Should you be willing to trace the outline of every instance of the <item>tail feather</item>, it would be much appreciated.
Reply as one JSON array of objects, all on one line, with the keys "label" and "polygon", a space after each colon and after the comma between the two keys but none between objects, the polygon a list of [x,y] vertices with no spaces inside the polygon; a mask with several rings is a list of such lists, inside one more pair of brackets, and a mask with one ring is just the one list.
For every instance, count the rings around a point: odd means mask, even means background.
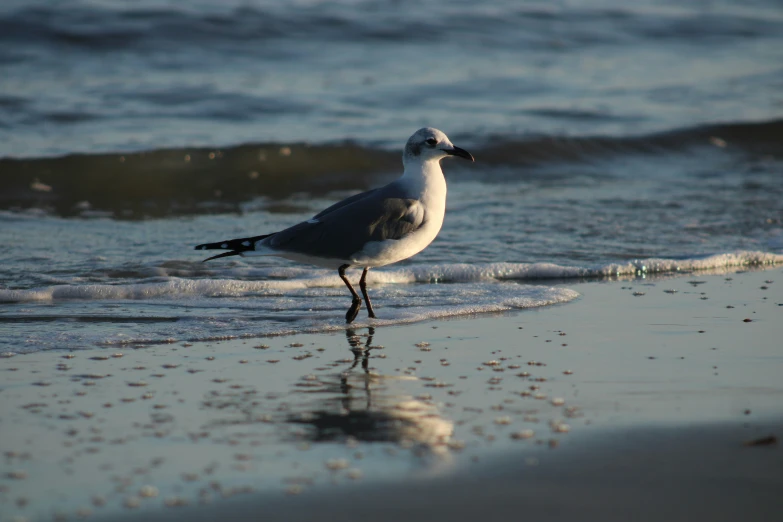
[{"label": "tail feather", "polygon": [[226,252],[212,256],[203,260],[202,262],[206,262],[214,259],[232,256],[239,255],[242,253],[239,251],[229,251],[231,252]]},{"label": "tail feather", "polygon": [[217,249],[226,250],[230,250],[230,252],[226,252],[207,258],[203,262],[218,258],[239,255],[243,252],[247,251],[251,251],[255,249],[255,243],[274,234],[269,234],[251,237],[235,239],[212,243],[203,244],[195,246],[195,250],[213,250]]}]

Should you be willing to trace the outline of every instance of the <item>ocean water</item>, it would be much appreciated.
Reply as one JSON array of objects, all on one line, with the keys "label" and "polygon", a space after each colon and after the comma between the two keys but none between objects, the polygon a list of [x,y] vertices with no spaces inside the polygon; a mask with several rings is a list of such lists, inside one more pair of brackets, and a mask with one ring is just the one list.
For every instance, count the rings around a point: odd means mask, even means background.
[{"label": "ocean water", "polygon": [[[578,298],[568,280],[663,277],[692,272],[783,263],[783,8],[777,0],[680,2],[657,1],[459,2],[346,0],[341,2],[192,1],[7,0],[0,5],[0,340],[0,353],[279,335],[342,329],[349,296],[335,273],[274,259],[222,259],[203,264],[193,244],[271,232],[308,218],[337,199],[391,180],[401,172],[400,149],[410,134],[423,125],[438,127],[477,158],[475,164],[444,160],[449,190],[446,222],[438,239],[416,258],[369,273],[379,325],[563,304]],[[361,311],[357,326],[369,324]]]}]

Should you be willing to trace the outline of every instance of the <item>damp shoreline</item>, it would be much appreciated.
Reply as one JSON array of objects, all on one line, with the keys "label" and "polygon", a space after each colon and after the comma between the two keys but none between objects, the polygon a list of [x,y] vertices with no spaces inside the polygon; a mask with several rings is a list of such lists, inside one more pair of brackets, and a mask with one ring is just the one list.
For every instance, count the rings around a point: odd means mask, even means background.
[{"label": "damp shoreline", "polygon": [[306,519],[354,506],[344,516],[357,520],[373,508],[386,517],[471,519],[479,511],[493,518],[520,510],[566,518],[578,512],[619,519],[652,494],[657,500],[643,516],[685,520],[704,507],[703,498],[718,498],[709,507],[719,520],[744,506],[760,520],[770,517],[779,485],[782,387],[778,376],[783,364],[776,340],[782,306],[780,266],[761,271],[732,270],[718,275],[691,274],[660,280],[569,283],[581,296],[575,301],[550,307],[394,326],[264,339],[240,339],[136,348],[38,352],[1,359],[3,404],[0,414],[3,430],[0,499],[3,515],[36,519],[62,515],[103,519],[252,517],[260,513],[286,520]]}]

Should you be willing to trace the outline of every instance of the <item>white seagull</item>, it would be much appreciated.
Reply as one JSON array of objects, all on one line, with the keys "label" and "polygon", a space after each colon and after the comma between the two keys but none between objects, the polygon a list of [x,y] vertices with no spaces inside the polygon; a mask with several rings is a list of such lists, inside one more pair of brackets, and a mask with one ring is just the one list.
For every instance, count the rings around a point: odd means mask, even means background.
[{"label": "white seagull", "polygon": [[353,301],[346,315],[346,322],[351,323],[356,317],[363,301],[346,278],[345,270],[352,267],[363,268],[360,283],[369,317],[376,318],[366,288],[366,276],[370,268],[383,266],[404,260],[422,251],[435,239],[442,226],[445,213],[447,186],[439,161],[448,156],[458,156],[474,162],[473,156],[465,150],[455,146],[442,131],[432,128],[422,128],[411,136],[403,151],[403,175],[388,185],[352,196],[331,206],[305,221],[276,233],[197,245],[196,250],[220,249],[229,251],[209,258],[204,261],[227,256],[277,256],[295,261],[338,270],[338,274],[351,293]]}]

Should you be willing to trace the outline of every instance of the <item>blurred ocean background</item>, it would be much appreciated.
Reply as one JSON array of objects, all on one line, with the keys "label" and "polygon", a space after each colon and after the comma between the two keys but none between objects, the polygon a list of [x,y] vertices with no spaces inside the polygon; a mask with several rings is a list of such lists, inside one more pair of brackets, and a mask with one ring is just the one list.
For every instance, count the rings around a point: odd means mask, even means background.
[{"label": "blurred ocean background", "polygon": [[776,0],[637,1],[608,0],[447,2],[394,0],[305,1],[3,0],[0,9],[0,352],[172,342],[340,329],[349,298],[336,274],[274,259],[227,259],[203,264],[193,244],[271,232],[307,218],[341,197],[387,182],[401,173],[400,150],[417,127],[436,126],[476,157],[476,164],[443,161],[449,185],[448,211],[441,235],[424,253],[402,263],[371,272],[372,293],[381,324],[565,303],[577,294],[546,279],[637,277],[783,262],[783,4]]}]

